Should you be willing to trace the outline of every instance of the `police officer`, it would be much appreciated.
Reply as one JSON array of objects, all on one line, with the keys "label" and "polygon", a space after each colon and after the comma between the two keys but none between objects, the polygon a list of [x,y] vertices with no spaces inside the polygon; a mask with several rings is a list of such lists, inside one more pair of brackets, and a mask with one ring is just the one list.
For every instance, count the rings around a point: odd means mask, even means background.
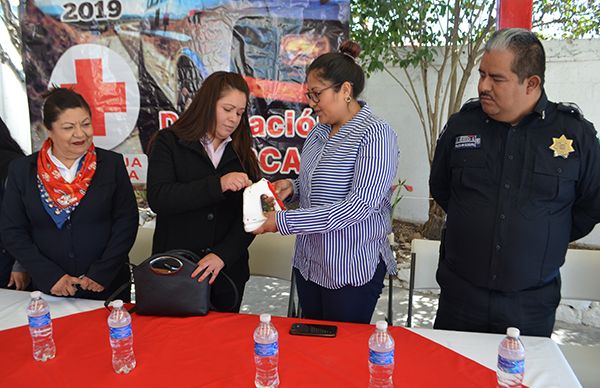
[{"label": "police officer", "polygon": [[446,229],[444,234],[437,277],[441,292],[434,328],[455,330],[502,333],[510,326],[517,326],[524,335],[550,336],[554,326],[555,312],[560,300],[560,267],[564,261],[568,243],[589,233],[600,219],[600,146],[592,123],[586,120],[575,105],[550,103],[544,91],[545,53],[542,44],[532,32],[521,29],[506,29],[495,32],[486,45],[479,69],[478,99],[467,102],[458,113],[450,118],[438,142],[431,170],[430,189],[434,199],[447,213]]}]

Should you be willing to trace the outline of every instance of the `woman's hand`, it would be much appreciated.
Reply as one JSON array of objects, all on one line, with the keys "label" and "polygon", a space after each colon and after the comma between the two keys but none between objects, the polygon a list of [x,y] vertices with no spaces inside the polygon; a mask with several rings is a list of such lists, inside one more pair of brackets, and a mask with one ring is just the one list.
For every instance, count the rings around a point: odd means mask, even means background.
[{"label": "woman's hand", "polygon": [[231,191],[239,191],[252,184],[252,181],[248,177],[247,173],[237,172],[232,172],[224,175],[220,178],[221,188],[222,192]]},{"label": "woman's hand", "polygon": [[213,253],[210,253],[199,261],[197,267],[191,275],[192,279],[197,276],[204,270],[205,270],[203,274],[198,278],[198,282],[203,282],[210,274],[209,284],[212,284],[222,269],[224,268],[225,264],[220,257]]},{"label": "woman's hand", "polygon": [[95,292],[100,292],[104,291],[104,287],[90,278],[86,276],[83,276],[80,280],[80,286],[83,290],[87,290]]},{"label": "woman's hand", "polygon": [[81,283],[81,279],[65,274],[55,284],[50,291],[51,294],[59,296],[73,296],[77,290],[75,286],[76,285]]},{"label": "woman's hand", "polygon": [[265,233],[270,232],[276,232],[278,231],[276,221],[276,212],[274,211],[269,211],[271,212],[267,212],[263,213],[267,219],[266,220],[259,228],[252,232],[252,233],[256,235]]},{"label": "woman's hand", "polygon": [[274,182],[272,183],[275,187],[278,198],[282,201],[283,201],[289,197],[293,192],[293,186],[292,182],[288,179],[282,179]]},{"label": "woman's hand", "polygon": [[6,287],[10,287],[14,285],[16,290],[24,290],[26,289],[30,282],[30,277],[27,272],[11,272],[9,282]]}]

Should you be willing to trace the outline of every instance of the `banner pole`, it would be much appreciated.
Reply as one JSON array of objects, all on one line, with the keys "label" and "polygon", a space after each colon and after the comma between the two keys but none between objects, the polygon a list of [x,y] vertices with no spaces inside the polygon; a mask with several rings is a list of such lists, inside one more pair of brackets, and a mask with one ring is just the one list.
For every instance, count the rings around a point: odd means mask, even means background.
[{"label": "banner pole", "polygon": [[496,26],[497,30],[508,28],[523,28],[531,30],[532,26],[532,14],[533,0],[498,0],[497,7],[497,24]]}]

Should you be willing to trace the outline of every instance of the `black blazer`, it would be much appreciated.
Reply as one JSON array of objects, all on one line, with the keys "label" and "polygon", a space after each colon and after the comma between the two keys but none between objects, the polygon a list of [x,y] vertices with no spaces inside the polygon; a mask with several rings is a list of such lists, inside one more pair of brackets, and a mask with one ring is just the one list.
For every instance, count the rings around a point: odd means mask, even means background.
[{"label": "black blazer", "polygon": [[[149,205],[157,215],[153,246],[153,253],[164,252],[171,249],[187,249],[197,253],[201,258],[212,251],[225,262],[225,272],[235,280],[238,286],[249,278],[248,255],[247,248],[255,236],[244,231],[242,217],[242,191],[222,193],[219,178],[227,173],[244,171],[240,161],[229,142],[219,165],[215,168],[200,141],[190,142],[179,139],[172,131],[163,130],[157,136],[150,154],[147,179],[147,193]],[[220,275],[215,282],[222,281]]]},{"label": "black blazer", "polygon": [[67,222],[59,229],[43,207],[37,185],[37,162],[38,152],[24,158],[13,161],[10,166],[0,221],[0,231],[5,248],[24,266],[32,277],[33,287],[47,294],[60,278],[66,274],[73,276],[85,275],[103,286],[105,290],[100,293],[78,290],[74,297],[104,299],[129,278],[128,255],[136,236],[138,224],[138,212],[134,194],[121,154],[97,148],[97,169],[86,194]]},{"label": "black blazer", "polygon": [[[0,149],[0,204],[4,195],[4,191],[8,170],[8,166],[12,160],[23,157],[23,155],[11,150]],[[8,253],[0,241],[0,288],[5,288],[9,282],[10,276],[14,262],[14,258]]]}]

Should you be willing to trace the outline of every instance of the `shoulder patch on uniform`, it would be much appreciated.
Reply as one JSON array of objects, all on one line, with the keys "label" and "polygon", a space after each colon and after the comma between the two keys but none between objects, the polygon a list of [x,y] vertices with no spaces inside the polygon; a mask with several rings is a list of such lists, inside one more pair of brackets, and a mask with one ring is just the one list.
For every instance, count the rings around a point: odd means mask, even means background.
[{"label": "shoulder patch on uniform", "polygon": [[584,116],[577,104],[570,102],[561,102],[557,103],[557,109],[560,111],[568,113],[572,115],[579,120],[583,119],[585,117]]},{"label": "shoulder patch on uniform", "polygon": [[479,99],[480,98],[471,98],[461,107],[460,111],[462,112],[471,110],[476,108],[480,106],[481,105]]}]

